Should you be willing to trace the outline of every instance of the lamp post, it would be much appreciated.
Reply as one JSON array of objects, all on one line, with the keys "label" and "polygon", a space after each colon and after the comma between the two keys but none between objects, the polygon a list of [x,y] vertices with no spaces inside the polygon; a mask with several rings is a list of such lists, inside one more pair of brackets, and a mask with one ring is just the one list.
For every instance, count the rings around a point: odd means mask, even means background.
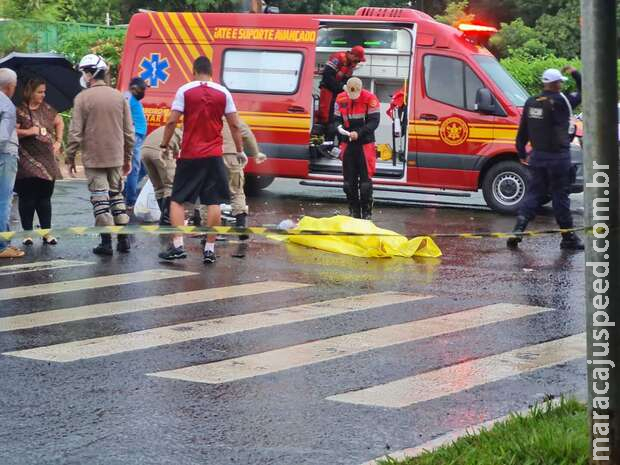
[{"label": "lamp post", "polygon": [[594,229],[586,235],[586,301],[588,410],[590,441],[590,464],[620,465],[620,235],[620,207],[619,162],[617,135],[618,128],[616,50],[616,0],[581,0],[584,122],[585,214],[586,224]]}]

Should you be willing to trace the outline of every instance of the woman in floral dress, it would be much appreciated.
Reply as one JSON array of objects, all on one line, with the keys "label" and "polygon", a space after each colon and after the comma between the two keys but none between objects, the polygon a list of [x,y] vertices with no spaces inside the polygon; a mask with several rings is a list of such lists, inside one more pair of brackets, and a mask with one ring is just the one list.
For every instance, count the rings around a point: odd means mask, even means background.
[{"label": "woman in floral dress", "polygon": [[[46,86],[45,81],[38,79],[32,79],[25,85],[23,102],[17,110],[17,131],[19,139],[19,166],[14,190],[19,195],[19,213],[23,229],[30,232],[33,228],[34,215],[36,211],[42,229],[51,229],[52,211],[51,199],[54,189],[55,180],[63,178],[57,160],[61,151],[64,126],[61,116],[49,105],[44,101],[46,94]],[[42,243],[53,245],[57,244],[57,239],[50,235],[45,235]],[[34,240],[30,237],[26,237],[23,241],[24,245],[32,245]]]}]

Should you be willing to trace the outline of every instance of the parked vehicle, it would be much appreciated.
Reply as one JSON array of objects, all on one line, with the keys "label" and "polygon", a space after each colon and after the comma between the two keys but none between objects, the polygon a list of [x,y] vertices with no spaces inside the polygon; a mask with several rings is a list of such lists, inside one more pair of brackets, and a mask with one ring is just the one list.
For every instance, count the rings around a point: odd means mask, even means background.
[{"label": "parked vehicle", "polygon": [[[377,145],[382,147],[382,156],[377,161],[377,173],[373,179],[376,189],[414,191],[414,187],[434,188],[439,194],[447,190],[476,191],[481,188],[488,206],[499,212],[515,213],[522,201],[528,184],[527,169],[518,161],[514,143],[522,107],[529,95],[478,41],[481,35],[488,35],[495,29],[463,24],[461,30],[438,23],[426,14],[412,9],[384,8],[361,8],[352,16],[248,14],[220,14],[144,12],[134,15],[129,25],[118,85],[124,89],[132,76],[139,75],[151,85],[143,102],[151,129],[164,123],[176,89],[190,79],[193,58],[202,54],[212,58],[215,78],[232,92],[242,117],[252,128],[269,161],[258,166],[251,160],[246,169],[248,192],[267,187],[275,177],[299,178],[309,185],[333,185],[342,181],[340,160],[324,156],[319,148],[320,141],[311,137],[322,68],[330,54],[359,45],[366,49],[367,63],[354,71],[366,87],[378,96],[382,107],[382,121],[376,133]],[[386,114],[393,96],[403,88],[405,92],[405,110],[401,124],[393,124]],[[576,193],[583,189],[581,150],[578,144],[572,153],[574,165],[578,165],[578,179],[572,189]]]}]

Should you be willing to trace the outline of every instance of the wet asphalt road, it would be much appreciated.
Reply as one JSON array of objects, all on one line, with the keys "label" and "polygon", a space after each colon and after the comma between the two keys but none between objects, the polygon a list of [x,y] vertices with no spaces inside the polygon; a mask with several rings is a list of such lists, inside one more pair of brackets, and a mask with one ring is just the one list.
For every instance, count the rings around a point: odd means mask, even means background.
[{"label": "wet asphalt road", "polygon": [[[0,331],[0,463],[5,465],[56,464],[195,464],[356,465],[389,452],[421,444],[441,434],[519,410],[546,396],[572,393],[583,397],[585,386],[584,358],[578,358],[404,407],[392,408],[337,402],[328,397],[584,332],[584,255],[559,251],[559,237],[547,236],[527,240],[518,252],[507,251],[503,240],[438,239],[444,257],[435,260],[369,259],[342,256],[254,237],[246,259],[230,258],[236,244],[218,244],[219,261],[208,269],[201,264],[198,239],[186,240],[191,256],[185,262],[167,265],[157,261],[158,238],[144,236],[135,238],[132,254],[99,259],[90,253],[94,237],[63,237],[57,247],[32,246],[25,260],[0,264],[0,292],[17,287],[158,269],[196,272],[189,276],[75,291],[0,300],[0,318],[154,296],[266,281],[284,281],[311,285],[303,288],[168,307],[154,311],[139,311],[8,331]],[[235,358],[377,328],[430,318],[497,303],[518,304],[552,308],[547,312],[404,343],[394,344],[335,359],[217,385],[150,376],[146,374]],[[62,363],[5,355],[10,352],[182,324],[260,312],[319,301],[383,292],[394,291],[432,296],[426,300],[372,307],[365,310],[181,342]],[[410,235],[427,232],[509,231],[514,220],[485,210],[477,194],[458,207],[429,206],[428,200],[454,202],[452,198],[409,196],[425,205],[378,201],[375,210],[376,224]],[[339,190],[301,187],[294,181],[277,181],[262,197],[251,200],[252,224],[276,224],[283,219],[302,215],[329,216],[346,210]],[[90,225],[92,221],[85,183],[71,180],[58,185],[54,201],[56,226]],[[2,266],[59,259],[92,262],[88,265],[3,275]],[[534,223],[536,230],[555,226],[549,210]],[[581,199],[573,196],[576,224],[582,224]],[[464,385],[477,374],[463,370],[457,377]]]}]

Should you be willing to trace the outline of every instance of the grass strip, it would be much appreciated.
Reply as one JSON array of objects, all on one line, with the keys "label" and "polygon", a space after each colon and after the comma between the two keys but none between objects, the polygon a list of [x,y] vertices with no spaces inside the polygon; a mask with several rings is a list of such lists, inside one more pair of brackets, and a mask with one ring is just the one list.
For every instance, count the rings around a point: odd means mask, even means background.
[{"label": "grass strip", "polygon": [[463,437],[451,444],[415,457],[398,460],[387,458],[377,462],[382,465],[588,465],[588,440],[587,413],[585,405],[573,399],[563,400],[554,406],[546,404],[536,406],[526,415],[515,414],[509,419],[477,434]]}]

